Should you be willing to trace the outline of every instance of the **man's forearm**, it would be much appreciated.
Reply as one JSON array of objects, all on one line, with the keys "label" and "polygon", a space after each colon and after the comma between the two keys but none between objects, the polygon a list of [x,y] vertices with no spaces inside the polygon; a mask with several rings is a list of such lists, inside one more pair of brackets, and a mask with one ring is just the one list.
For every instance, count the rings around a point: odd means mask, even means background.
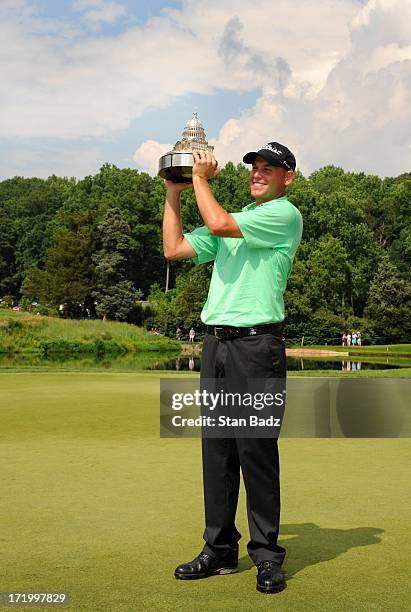
[{"label": "man's forearm", "polygon": [[167,191],[166,195],[163,220],[163,246],[164,256],[168,259],[172,259],[183,239],[182,227],[180,213],[180,193]]},{"label": "man's forearm", "polygon": [[217,232],[230,223],[231,217],[218,203],[214,197],[207,181],[205,178],[197,176],[193,176],[193,185],[198,207],[205,224],[211,233]]}]

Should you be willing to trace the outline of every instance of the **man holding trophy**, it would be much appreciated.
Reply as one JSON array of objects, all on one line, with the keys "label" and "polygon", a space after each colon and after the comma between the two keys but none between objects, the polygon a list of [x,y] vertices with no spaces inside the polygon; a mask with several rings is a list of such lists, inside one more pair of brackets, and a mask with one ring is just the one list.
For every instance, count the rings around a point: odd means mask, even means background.
[{"label": "man holding trophy", "polygon": [[[188,181],[191,169],[191,182],[177,182],[179,173],[166,182],[166,195],[163,224],[164,255],[169,260],[193,259],[194,264],[215,261],[207,300],[200,317],[207,326],[202,352],[201,379],[224,377],[286,379],[284,336],[281,328],[284,317],[283,293],[302,234],[302,214],[287,200],[286,189],[292,182],[296,165],[295,157],[288,148],[278,142],[271,142],[243,156],[244,163],[251,164],[250,191],[254,201],[237,213],[228,213],[216,201],[208,183],[219,171],[212,150],[192,147],[192,169],[185,168],[184,181]],[[205,578],[213,575],[231,573],[237,571],[239,533],[235,525],[241,468],[247,496],[247,511],[250,535],[247,551],[257,568],[257,589],[264,593],[277,593],[285,587],[284,573],[281,568],[286,550],[277,544],[280,516],[280,483],[277,439],[252,437],[216,438],[202,437],[202,448],[205,514],[204,548],[195,559],[176,568],[175,577],[182,580]],[[193,188],[204,226],[184,235],[180,217],[180,194],[186,188]]]}]

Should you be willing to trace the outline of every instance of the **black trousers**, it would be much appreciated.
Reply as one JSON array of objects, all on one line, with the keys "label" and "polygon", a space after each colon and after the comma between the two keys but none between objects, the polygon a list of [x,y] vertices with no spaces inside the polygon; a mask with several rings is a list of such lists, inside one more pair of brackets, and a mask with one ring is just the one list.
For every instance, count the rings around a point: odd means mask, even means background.
[{"label": "black trousers", "polygon": [[[251,559],[256,565],[265,560],[273,560],[281,565],[285,556],[285,549],[277,545],[280,515],[280,491],[278,446],[276,438],[216,438],[202,437],[202,448],[205,515],[206,528],[203,536],[206,543],[203,550],[208,553],[223,558],[229,553],[238,549],[238,542],[241,536],[235,525],[235,517],[237,508],[241,469],[247,497],[247,510],[250,538],[247,548]],[[201,378],[267,378],[276,377],[285,379],[286,374],[284,338],[280,335],[266,334],[226,340],[220,340],[207,333],[203,343],[201,369]]]}]

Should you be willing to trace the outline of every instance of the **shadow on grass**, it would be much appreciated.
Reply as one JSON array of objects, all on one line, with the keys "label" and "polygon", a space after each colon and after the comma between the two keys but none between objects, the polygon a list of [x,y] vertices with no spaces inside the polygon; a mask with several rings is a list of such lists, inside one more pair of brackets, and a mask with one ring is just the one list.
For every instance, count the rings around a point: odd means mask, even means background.
[{"label": "shadow on grass", "polygon": [[[305,568],[337,557],[352,548],[381,543],[380,535],[385,531],[375,527],[362,527],[347,529],[338,529],[322,528],[312,523],[282,525],[280,529],[281,535],[294,536],[289,538],[284,542],[278,542],[287,548],[287,553],[284,564],[287,578],[290,578]],[[239,559],[239,572],[246,571],[252,568],[253,564],[247,554]]]}]

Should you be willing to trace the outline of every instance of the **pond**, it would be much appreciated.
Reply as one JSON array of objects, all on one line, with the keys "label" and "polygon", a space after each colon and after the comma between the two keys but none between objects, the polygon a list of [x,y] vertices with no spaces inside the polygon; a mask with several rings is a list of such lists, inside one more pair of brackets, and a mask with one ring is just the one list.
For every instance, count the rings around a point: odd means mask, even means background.
[{"label": "pond", "polygon": [[[93,355],[76,357],[44,358],[34,355],[0,355],[0,370],[27,370],[63,370],[70,371],[83,370],[142,371],[165,370],[179,372],[190,371],[199,372],[201,367],[201,358],[197,355],[190,356],[185,354],[148,352],[144,353],[114,357],[109,356],[97,357]],[[354,372],[362,370],[387,370],[411,366],[411,359],[374,357],[358,360],[343,360],[339,357],[311,358],[287,357],[287,371],[319,371],[330,370],[348,372]]]},{"label": "pond", "polygon": [[[398,364],[398,360],[389,360],[373,361],[360,360],[356,361],[352,360],[330,359],[319,359],[287,357],[287,371],[294,371],[315,370],[319,371],[328,370],[350,371],[369,370],[397,369],[408,365],[408,363]],[[147,369],[154,370],[193,371],[200,371],[201,365],[201,359],[198,357],[190,357],[185,355],[166,361],[159,361],[148,366]]]}]

